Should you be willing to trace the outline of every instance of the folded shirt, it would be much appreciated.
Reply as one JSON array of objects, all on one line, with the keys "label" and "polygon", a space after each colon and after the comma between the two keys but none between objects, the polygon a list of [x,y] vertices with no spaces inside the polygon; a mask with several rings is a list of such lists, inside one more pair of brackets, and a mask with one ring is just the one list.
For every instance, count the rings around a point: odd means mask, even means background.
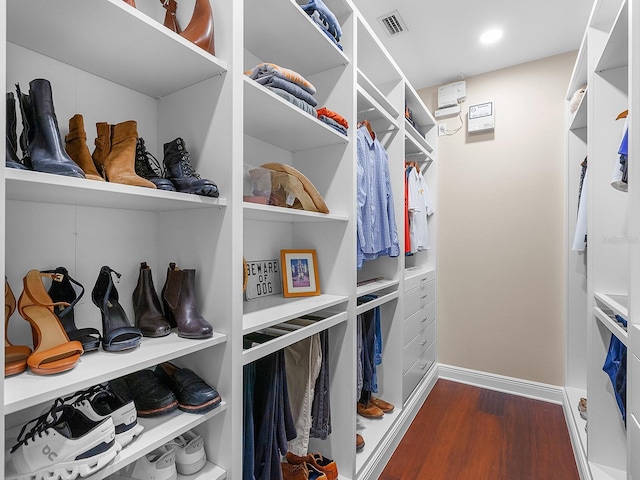
[{"label": "folded shirt", "polygon": [[317,10],[311,16],[315,23],[318,24],[321,29],[330,40],[343,52],[343,47],[339,42],[329,31],[326,22],[322,21]]},{"label": "folded shirt", "polygon": [[302,100],[294,96],[288,92],[284,90],[274,87],[265,84],[265,87],[280,96],[284,99],[313,116],[317,118],[317,113],[314,107]]},{"label": "folded shirt", "polygon": [[324,115],[324,116],[332,119],[345,128],[345,129],[349,129],[348,123],[343,117],[335,112],[328,109],[325,106],[317,110],[318,115]]},{"label": "folded shirt", "polygon": [[331,118],[329,118],[323,115],[318,114],[318,118],[325,123],[339,132],[346,136],[347,134],[347,129],[345,128],[340,124]]},{"label": "folded shirt", "polygon": [[318,106],[315,98],[305,90],[300,87],[296,84],[280,77],[270,74],[269,74],[256,78],[255,81],[263,85],[270,86],[284,90],[314,107]]},{"label": "folded shirt", "polygon": [[301,7],[307,14],[311,15],[316,11],[318,11],[320,18],[326,25],[328,30],[338,42],[342,35],[342,33],[340,25],[336,17],[327,7],[322,0],[310,0],[307,4]]},{"label": "folded shirt", "polygon": [[289,81],[297,85],[312,95],[315,95],[316,91],[315,87],[301,75],[294,71],[286,68],[284,68],[272,63],[262,63],[257,65],[251,70],[245,73],[251,78],[255,80],[263,76],[269,75],[273,75]]}]

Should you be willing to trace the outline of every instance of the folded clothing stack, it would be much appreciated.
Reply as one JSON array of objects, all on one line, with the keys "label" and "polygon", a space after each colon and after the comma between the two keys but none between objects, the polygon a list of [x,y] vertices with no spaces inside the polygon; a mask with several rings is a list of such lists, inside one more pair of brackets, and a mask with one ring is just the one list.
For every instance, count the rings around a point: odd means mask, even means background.
[{"label": "folded clothing stack", "polygon": [[318,118],[322,121],[328,125],[346,136],[348,128],[348,122],[340,115],[324,107],[317,110]]},{"label": "folded clothing stack", "polygon": [[339,44],[342,34],[341,28],[337,19],[331,10],[329,10],[322,0],[310,0],[307,4],[301,7],[320,27],[330,40],[332,40],[339,49],[343,51],[343,47]]},{"label": "folded clothing stack", "polygon": [[317,113],[315,109],[317,102],[313,96],[316,92],[316,88],[301,75],[294,71],[277,65],[272,63],[262,63],[257,65],[251,70],[245,73],[249,77],[272,91],[291,103],[315,117],[317,117]]}]

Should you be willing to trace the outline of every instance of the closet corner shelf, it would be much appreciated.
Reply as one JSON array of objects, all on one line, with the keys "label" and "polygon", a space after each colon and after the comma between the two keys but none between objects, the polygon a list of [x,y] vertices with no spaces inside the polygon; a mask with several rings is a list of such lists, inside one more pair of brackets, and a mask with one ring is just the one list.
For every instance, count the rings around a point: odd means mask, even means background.
[{"label": "closet corner shelf", "polygon": [[260,204],[248,202],[243,202],[243,210],[244,220],[250,220],[289,223],[305,223],[328,222],[348,222],[348,217],[343,215],[327,214],[302,210]]},{"label": "closet corner shelf", "polygon": [[73,370],[58,375],[46,376],[37,375],[28,371],[12,377],[5,379],[4,411],[5,415],[24,409],[43,402],[51,401],[57,398],[136,371],[226,342],[227,338],[226,334],[214,333],[213,338],[201,340],[179,338],[175,329],[170,335],[160,338],[143,338],[141,346],[131,352],[111,353],[101,350],[84,354]]},{"label": "closet corner shelf", "polygon": [[[348,57],[321,31],[319,26],[306,14],[294,0],[285,0],[276,2],[256,2],[251,4],[251,8],[245,8],[245,24],[244,28],[245,42],[245,48],[263,61],[277,64],[283,67],[293,69],[305,77],[332,68],[350,63]],[[273,26],[265,28],[265,22]]]},{"label": "closet corner shelf", "polygon": [[588,110],[587,93],[586,91],[578,107],[573,116],[569,129],[574,130],[587,127],[587,118]]},{"label": "closet corner shelf", "polygon": [[364,295],[373,294],[382,290],[399,285],[399,281],[397,280],[382,279],[377,281],[360,286],[357,286],[356,292],[356,296],[359,297]]},{"label": "closet corner shelf", "polygon": [[347,320],[347,312],[340,312],[312,324],[286,334],[264,343],[245,350],[243,352],[243,365],[248,364],[288,346],[332,327]]},{"label": "closet corner shelf", "polygon": [[627,2],[623,2],[601,56],[594,71],[599,72],[626,66],[628,65],[628,37],[628,6]]},{"label": "closet corner shelf", "polygon": [[381,108],[388,113],[390,117],[396,119],[401,114],[395,107],[371,80],[359,69],[357,69],[357,83],[372,99],[376,101]]},{"label": "closet corner shelf", "polygon": [[277,95],[248,77],[244,75],[244,117],[246,134],[289,151],[297,151],[332,145],[345,144],[349,143],[349,138]]},{"label": "closet corner shelf", "polygon": [[[99,1],[69,0],[62,2],[53,2],[46,0],[7,0],[7,18],[11,18],[11,22],[7,22],[7,39],[12,42],[155,98],[161,97],[211,77],[223,74],[228,69],[225,63],[167,28],[162,23],[151,18],[120,0],[103,0]],[[53,91],[65,86],[53,84]],[[110,48],[104,48],[105,41],[109,43]]]},{"label": "closet corner shelf", "polygon": [[599,321],[614,335],[627,347],[628,332],[619,324],[602,310],[598,307],[594,307],[594,314]]},{"label": "closet corner shelf", "polygon": [[[120,452],[111,463],[91,477],[92,480],[102,479],[125,467],[137,459],[147,454],[190,429],[194,428],[226,410],[226,402],[222,401],[218,407],[204,414],[193,414],[175,410],[171,413],[153,418],[138,418],[139,423],[145,427],[141,435]],[[220,468],[208,461],[207,468],[212,472],[220,473]],[[213,477],[207,476],[208,479]]]},{"label": "closet corner shelf", "polygon": [[384,122],[384,124],[376,125],[376,129],[382,127],[383,130],[396,130],[399,128],[398,123],[389,112],[376,101],[361,85],[357,85],[357,107],[359,119],[364,116],[367,120],[380,122]]},{"label": "closet corner shelf", "polygon": [[607,307],[615,313],[623,318],[628,321],[629,320],[628,311],[628,295],[624,294],[607,294],[596,292],[594,292],[595,299],[603,303]]},{"label": "closet corner shelf", "polygon": [[344,295],[320,294],[322,295],[308,297],[286,298],[279,296],[272,296],[243,302],[243,335],[249,334],[257,331],[295,318],[304,315],[310,314],[347,302],[349,297]]},{"label": "closet corner shelf", "polygon": [[33,201],[37,202],[134,210],[147,211],[160,211],[183,210],[199,208],[225,207],[227,203],[225,198],[215,198],[189,194],[172,192],[108,182],[100,182],[87,179],[77,178],[26,170],[7,169],[5,171],[6,184],[6,198],[10,200]]},{"label": "closet corner shelf", "polygon": [[433,148],[423,135],[421,135],[413,125],[409,121],[405,119],[405,135],[419,148],[430,154],[433,152]]}]

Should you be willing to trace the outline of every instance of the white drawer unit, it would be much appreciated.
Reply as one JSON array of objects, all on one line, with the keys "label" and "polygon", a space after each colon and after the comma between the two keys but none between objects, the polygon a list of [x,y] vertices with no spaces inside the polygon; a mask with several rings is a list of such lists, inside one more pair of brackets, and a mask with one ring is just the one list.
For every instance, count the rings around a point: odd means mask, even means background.
[{"label": "white drawer unit", "polygon": [[434,341],[408,370],[403,374],[403,402],[405,402],[435,361],[436,353],[436,343]]},{"label": "white drawer unit", "polygon": [[418,333],[403,349],[403,373],[406,373],[412,366],[425,352],[431,344],[435,342],[436,328],[435,322],[433,322],[421,329]]},{"label": "white drawer unit", "polygon": [[431,302],[404,320],[403,340],[403,345],[406,346],[423,330],[431,323],[434,322],[436,313],[435,302]]},{"label": "white drawer unit", "polygon": [[404,298],[404,317],[407,318],[411,315],[430,303],[435,300],[435,280],[425,282],[421,283],[416,287],[408,291],[405,291]]},{"label": "white drawer unit", "polygon": [[435,280],[436,276],[435,274],[435,270],[430,270],[417,275],[407,276],[405,274],[404,288],[404,292],[408,292],[422,284],[425,284],[430,281]]}]

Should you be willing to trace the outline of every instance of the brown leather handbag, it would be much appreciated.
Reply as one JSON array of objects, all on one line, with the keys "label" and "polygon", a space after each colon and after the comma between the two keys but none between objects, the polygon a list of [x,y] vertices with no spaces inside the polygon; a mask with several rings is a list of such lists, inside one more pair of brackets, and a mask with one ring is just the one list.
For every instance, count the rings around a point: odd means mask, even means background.
[{"label": "brown leather handbag", "polygon": [[176,0],[160,0],[166,10],[164,22],[165,26],[215,56],[214,33],[214,24],[212,8],[209,0],[196,0],[194,11],[191,20],[183,31],[178,24],[176,16],[177,4]]}]

